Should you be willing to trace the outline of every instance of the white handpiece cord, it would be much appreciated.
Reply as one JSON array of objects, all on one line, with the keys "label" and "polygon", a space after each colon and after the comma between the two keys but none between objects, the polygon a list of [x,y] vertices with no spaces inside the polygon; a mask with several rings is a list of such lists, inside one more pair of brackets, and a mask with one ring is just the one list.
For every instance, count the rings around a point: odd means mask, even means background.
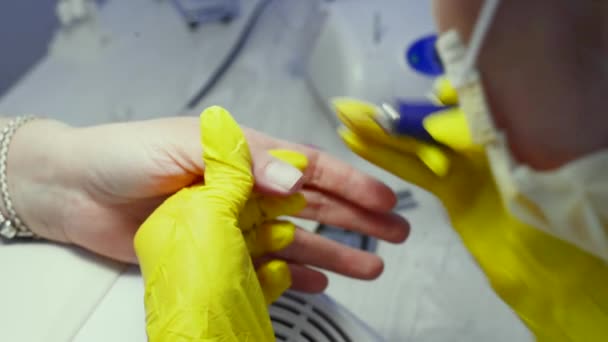
[{"label": "white handpiece cord", "polygon": [[463,67],[454,81],[456,87],[462,86],[466,81],[466,77],[473,70],[486,36],[489,30],[500,2],[500,0],[485,0],[482,6],[481,10],[474,27],[466,52],[464,59]]}]

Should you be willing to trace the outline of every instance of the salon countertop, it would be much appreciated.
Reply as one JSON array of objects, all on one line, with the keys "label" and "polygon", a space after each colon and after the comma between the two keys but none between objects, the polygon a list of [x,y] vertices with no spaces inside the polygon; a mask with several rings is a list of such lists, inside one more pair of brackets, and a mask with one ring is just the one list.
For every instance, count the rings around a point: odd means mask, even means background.
[{"label": "salon countertop", "polygon": [[[388,341],[531,341],[526,329],[506,305],[499,300],[449,224],[441,205],[430,195],[361,160],[344,147],[335,133],[335,124],[311,94],[301,72],[301,45],[307,41],[304,11],[307,5],[297,0],[275,1],[262,17],[243,53],[210,95],[192,111],[182,111],[183,105],[216,66],[240,30],[242,19],[229,26],[212,25],[195,32],[190,32],[167,1],[108,1],[101,10],[97,24],[85,24],[69,32],[58,32],[47,56],[0,100],[0,113],[11,115],[26,113],[43,114],[76,125],[83,125],[177,115],[194,115],[208,104],[221,104],[230,109],[242,124],[281,138],[317,146],[380,178],[397,190],[411,189],[418,206],[405,212],[413,227],[410,239],[403,245],[379,243],[377,253],[385,259],[385,272],[378,280],[370,282],[355,281],[332,274],[328,294],[365,321]],[[124,301],[107,304],[113,286],[119,279],[139,277],[137,269],[122,266],[79,251],[48,244],[0,246],[0,266],[2,270],[0,318],[0,339],[10,336],[16,341],[54,341],[51,336],[62,336],[52,326],[61,315],[61,324],[73,324],[76,341],[134,341],[128,336],[142,336],[144,316],[128,314],[142,312],[141,287],[131,287]],[[97,309],[111,305],[113,314],[100,318]],[[252,8],[254,1],[245,1],[245,13]],[[45,336],[31,332],[39,325]],[[26,294],[24,298],[14,295],[17,290]],[[5,328],[4,322],[16,322]],[[310,228],[314,223],[302,222]]]}]

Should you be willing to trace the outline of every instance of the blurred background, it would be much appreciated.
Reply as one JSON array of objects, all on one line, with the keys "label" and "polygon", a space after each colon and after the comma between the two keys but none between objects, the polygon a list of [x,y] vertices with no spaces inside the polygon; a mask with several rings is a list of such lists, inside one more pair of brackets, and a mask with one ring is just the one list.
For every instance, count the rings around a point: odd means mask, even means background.
[{"label": "blurred background", "polygon": [[0,58],[0,97],[4,94],[13,84],[36,63],[45,56],[51,38],[60,23],[55,15],[55,6],[58,0],[4,0],[0,6],[0,40],[2,54]]},{"label": "blurred background", "polygon": [[[327,294],[359,318],[385,341],[528,341],[529,334],[512,312],[499,300],[449,224],[442,207],[434,197],[362,160],[345,147],[336,133],[338,123],[330,105],[331,97],[352,96],[375,102],[425,99],[437,72],[423,62],[434,57],[426,42],[435,34],[430,1],[410,0],[107,0],[1,0],[0,5],[0,115],[38,114],[79,126],[181,115],[197,115],[204,107],[215,104],[227,107],[240,123],[273,136],[318,147],[381,179],[401,195],[398,210],[408,217],[414,229],[404,246],[371,241],[366,237],[310,222],[297,222],[306,228],[347,244],[375,252],[385,260],[385,273],[373,282],[354,281],[331,273]],[[77,341],[144,341],[143,310],[138,270],[131,269],[84,325]],[[52,296],[71,299],[79,293],[60,283]],[[36,322],[23,322],[14,331],[30,327]]]}]

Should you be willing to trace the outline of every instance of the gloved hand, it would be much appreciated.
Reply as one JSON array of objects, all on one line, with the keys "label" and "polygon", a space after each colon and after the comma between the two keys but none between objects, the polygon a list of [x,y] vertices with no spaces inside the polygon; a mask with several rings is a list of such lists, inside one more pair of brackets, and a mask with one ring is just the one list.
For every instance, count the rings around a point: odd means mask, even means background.
[{"label": "gloved hand", "polygon": [[[456,106],[431,115],[424,120],[424,127],[441,146],[429,148],[429,144],[410,137],[393,137],[386,134],[374,120],[375,106],[358,100],[341,99],[334,102],[337,113],[344,126],[338,133],[350,149],[364,158],[390,172],[431,192],[441,200],[449,214],[452,224],[489,279],[494,289],[516,312],[540,341],[608,341],[608,267],[603,261],[565,242],[521,222],[504,209],[482,148],[473,145],[464,116]],[[453,90],[443,82],[438,98],[449,104],[455,104],[457,99]]]},{"label": "gloved hand", "polygon": [[[289,269],[284,261],[275,260],[265,263],[255,270],[251,257],[285,248],[293,239],[296,227],[288,222],[275,220],[277,216],[295,214],[305,206],[305,200],[298,194],[283,198],[264,197],[251,194],[254,181],[251,171],[251,159],[248,145],[240,128],[227,111],[218,107],[211,107],[201,114],[203,157],[205,164],[204,183],[185,188],[169,198],[142,224],[135,237],[135,247],[145,284],[146,325],[149,341],[275,341],[267,306],[292,284]],[[306,157],[287,151],[275,151],[274,155],[301,168],[306,167]]]}]

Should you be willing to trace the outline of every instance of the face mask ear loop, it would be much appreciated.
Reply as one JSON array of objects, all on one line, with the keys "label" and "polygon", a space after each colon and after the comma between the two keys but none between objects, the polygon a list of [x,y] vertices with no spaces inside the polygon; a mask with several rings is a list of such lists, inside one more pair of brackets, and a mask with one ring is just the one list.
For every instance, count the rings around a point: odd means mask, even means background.
[{"label": "face mask ear loop", "polygon": [[462,86],[466,81],[466,76],[470,74],[473,70],[485,38],[489,30],[499,4],[501,0],[485,0],[480,12],[471,37],[468,46],[464,60],[463,67],[456,80],[455,79],[456,86]]}]

